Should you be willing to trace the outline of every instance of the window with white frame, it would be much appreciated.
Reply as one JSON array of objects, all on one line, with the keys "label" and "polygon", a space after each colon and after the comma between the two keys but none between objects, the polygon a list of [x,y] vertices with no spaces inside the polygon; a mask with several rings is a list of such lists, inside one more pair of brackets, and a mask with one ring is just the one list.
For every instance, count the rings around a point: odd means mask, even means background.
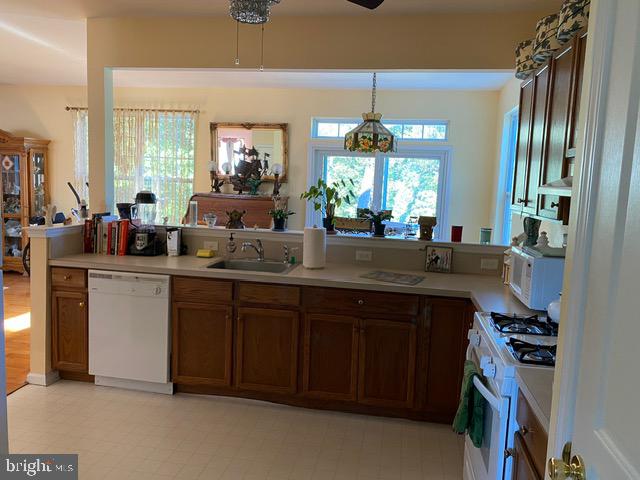
[{"label": "window with white frame", "polygon": [[[316,183],[318,178],[323,178],[329,185],[341,179],[352,179],[355,185],[352,189],[357,199],[350,205],[342,204],[336,211],[336,216],[356,217],[358,208],[371,208],[375,210],[391,210],[393,218],[389,226],[400,226],[409,222],[410,217],[429,216],[436,216],[439,222],[434,235],[441,240],[447,231],[446,204],[446,187],[450,148],[427,147],[399,148],[398,152],[390,154],[360,154],[343,150],[341,146],[335,145],[314,145],[311,149],[311,163],[309,171],[309,184]],[[307,225],[320,224],[321,214],[308,207],[307,212]]]},{"label": "window with white frame", "polygon": [[498,188],[496,201],[495,226],[497,237],[502,244],[509,245],[511,240],[512,219],[511,202],[517,141],[518,124],[519,120],[518,115],[518,107],[516,107],[505,114],[504,118],[501,150],[500,171],[498,183]]},{"label": "window with white frame", "polygon": [[[444,120],[385,120],[384,125],[395,135],[398,140],[404,140],[421,142],[440,141],[448,141],[448,136],[449,122]],[[356,119],[337,119],[315,118],[312,125],[312,138],[317,139],[342,139],[351,130],[358,126],[361,120]]]}]

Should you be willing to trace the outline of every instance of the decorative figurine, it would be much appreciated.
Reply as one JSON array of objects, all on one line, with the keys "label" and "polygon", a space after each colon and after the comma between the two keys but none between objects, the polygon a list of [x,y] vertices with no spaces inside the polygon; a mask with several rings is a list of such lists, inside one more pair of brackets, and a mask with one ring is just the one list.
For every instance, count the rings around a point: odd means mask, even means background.
[{"label": "decorative figurine", "polygon": [[435,217],[423,216],[419,216],[418,223],[420,227],[420,240],[424,240],[431,241],[433,238],[433,230],[437,223],[437,218]]},{"label": "decorative figurine", "polygon": [[226,212],[228,217],[228,221],[225,226],[228,229],[244,229],[245,225],[242,219],[245,213],[246,215],[246,210],[240,211],[234,209],[230,212]]},{"label": "decorative figurine", "polygon": [[525,217],[523,220],[523,226],[524,232],[527,237],[524,241],[523,245],[526,246],[531,247],[535,246],[538,240],[538,236],[541,223],[540,220],[529,217]]}]

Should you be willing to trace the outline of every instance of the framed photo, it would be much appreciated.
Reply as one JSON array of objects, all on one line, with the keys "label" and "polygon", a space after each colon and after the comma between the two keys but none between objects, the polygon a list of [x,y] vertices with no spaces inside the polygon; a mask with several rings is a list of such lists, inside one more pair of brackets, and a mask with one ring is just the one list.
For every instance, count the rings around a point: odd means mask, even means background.
[{"label": "framed photo", "polygon": [[451,272],[453,249],[448,247],[443,247],[427,246],[426,251],[426,256],[425,271],[430,272],[447,273]]}]

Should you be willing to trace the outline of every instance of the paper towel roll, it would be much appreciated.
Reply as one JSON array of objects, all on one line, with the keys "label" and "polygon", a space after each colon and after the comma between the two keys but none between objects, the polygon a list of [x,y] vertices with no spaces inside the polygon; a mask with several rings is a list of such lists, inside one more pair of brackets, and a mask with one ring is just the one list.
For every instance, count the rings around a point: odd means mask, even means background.
[{"label": "paper towel roll", "polygon": [[326,250],[326,228],[310,227],[304,227],[303,246],[303,267],[311,269],[317,269],[324,268],[325,264]]}]

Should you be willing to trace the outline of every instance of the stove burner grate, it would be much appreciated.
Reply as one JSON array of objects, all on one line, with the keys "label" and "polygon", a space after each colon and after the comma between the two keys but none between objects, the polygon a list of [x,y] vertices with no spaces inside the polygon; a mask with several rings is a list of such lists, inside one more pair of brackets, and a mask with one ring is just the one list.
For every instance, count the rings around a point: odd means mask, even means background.
[{"label": "stove burner grate", "polygon": [[512,338],[509,338],[508,347],[515,359],[522,363],[536,365],[555,366],[556,346],[536,345]]},{"label": "stove burner grate", "polygon": [[516,315],[507,315],[491,312],[491,321],[495,329],[502,333],[514,333],[538,335],[549,336],[558,336],[557,326],[549,321],[541,321],[537,315],[528,316]]}]

